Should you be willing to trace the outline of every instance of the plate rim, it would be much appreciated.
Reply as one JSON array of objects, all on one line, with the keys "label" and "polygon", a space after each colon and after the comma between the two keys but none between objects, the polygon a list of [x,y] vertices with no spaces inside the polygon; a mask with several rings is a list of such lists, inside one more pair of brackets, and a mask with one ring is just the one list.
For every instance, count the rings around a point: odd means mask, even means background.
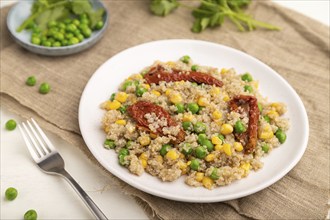
[{"label": "plate rim", "polygon": [[[241,198],[252,194],[262,190],[270,186],[278,181],[286,175],[287,175],[289,171],[293,169],[301,159],[306,150],[308,145],[309,133],[309,122],[307,112],[305,107],[301,99],[293,87],[278,73],[269,66],[258,59],[244,52],[234,48],[224,45],[212,42],[202,40],[182,39],[168,39],[164,40],[158,40],[144,43],[133,46],[125,49],[114,55],[107,60],[98,67],[88,81],[85,86],[80,99],[78,113],[79,129],[80,127],[81,134],[87,146],[92,153],[96,160],[109,172],[120,179],[133,187],[150,194],[160,197],[176,201],[206,203],[227,201],[233,199]],[[161,192],[152,190],[140,185],[137,185],[134,180],[128,179],[122,179],[121,176],[116,175],[118,172],[111,172],[105,165],[102,158],[98,158],[97,152],[94,152],[93,148],[88,145],[85,139],[85,134],[82,128],[83,121],[82,114],[82,107],[87,91],[88,87],[93,79],[106,63],[122,54],[126,53],[137,48],[155,44],[170,43],[168,42],[174,43],[187,42],[189,43],[206,44],[217,47],[221,47],[224,49],[231,50],[236,53],[246,56],[273,73],[280,79],[291,92],[294,97],[298,102],[302,108],[302,114],[303,120],[306,125],[304,130],[307,135],[304,136],[302,141],[303,145],[301,149],[294,159],[286,166],[286,169],[282,170],[279,174],[275,175],[271,180],[268,180],[266,184],[260,184],[259,186],[249,190],[247,190],[243,193],[237,193],[232,196],[228,196],[225,198],[219,198],[197,197],[189,198],[181,197],[165,194]]]}]

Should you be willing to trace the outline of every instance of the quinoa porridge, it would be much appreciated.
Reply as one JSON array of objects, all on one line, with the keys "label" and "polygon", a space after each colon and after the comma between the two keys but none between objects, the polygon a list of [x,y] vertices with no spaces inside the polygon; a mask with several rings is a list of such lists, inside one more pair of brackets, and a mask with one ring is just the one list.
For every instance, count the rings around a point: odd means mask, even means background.
[{"label": "quinoa porridge", "polygon": [[234,69],[220,69],[204,66],[193,62],[189,56],[183,56],[180,60],[173,62],[164,62],[158,61],[138,73],[132,75],[119,86],[119,91],[111,95],[109,99],[101,104],[101,108],[106,110],[102,121],[102,127],[106,134],[105,148],[114,150],[118,155],[118,162],[132,173],[140,176],[144,171],[164,181],[173,181],[184,175],[186,184],[197,187],[202,186],[208,189],[229,184],[233,181],[246,177],[251,170],[255,171],[262,168],[261,158],[269,153],[275,148],[284,143],[286,139],[286,132],[289,128],[288,119],[283,117],[286,111],[285,104],[278,102],[270,102],[258,92],[258,81],[254,79],[250,73],[237,74]]}]

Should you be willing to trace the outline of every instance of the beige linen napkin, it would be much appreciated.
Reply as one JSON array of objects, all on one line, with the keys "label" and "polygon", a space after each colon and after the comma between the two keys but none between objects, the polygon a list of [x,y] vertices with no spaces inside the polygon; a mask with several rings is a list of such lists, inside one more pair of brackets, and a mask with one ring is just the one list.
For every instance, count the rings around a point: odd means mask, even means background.
[{"label": "beige linen napkin", "polygon": [[[199,35],[189,32],[193,19],[188,10],[182,8],[165,18],[153,16],[148,9],[149,1],[139,0],[115,1],[104,1],[110,12],[110,25],[103,39],[92,48],[79,54],[63,57],[47,57],[30,53],[13,42],[10,38],[5,23],[8,8],[1,9],[1,105],[24,117],[36,117],[43,127],[57,134],[85,152],[90,159],[97,164],[97,162],[86,147],[81,137],[78,124],[78,107],[80,97],[85,85],[91,76],[100,65],[115,54],[134,45],[159,39],[182,38],[205,40],[222,44],[241,50],[259,59],[273,68],[293,86],[303,101],[308,113],[310,125],[310,133],[308,147],[299,164],[283,178],[268,188],[247,197],[225,202],[205,204],[176,202],[152,196],[127,185],[101,168],[111,184],[120,186],[123,191],[135,198],[151,218],[174,219],[296,219],[322,219],[326,217],[329,194],[329,28],[311,19],[267,1],[255,1],[248,9],[256,18],[282,27],[281,32],[261,30],[248,33],[238,32],[232,24],[227,21],[223,27],[205,31]],[[46,95],[39,94],[36,87],[24,86],[25,79],[33,73],[39,81],[47,81],[52,85],[52,91]]]}]

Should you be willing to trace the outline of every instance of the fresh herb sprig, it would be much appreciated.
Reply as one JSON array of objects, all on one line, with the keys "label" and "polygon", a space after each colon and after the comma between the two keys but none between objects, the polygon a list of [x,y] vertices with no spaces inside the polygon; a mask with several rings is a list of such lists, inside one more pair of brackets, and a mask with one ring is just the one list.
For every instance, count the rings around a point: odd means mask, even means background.
[{"label": "fresh herb sprig", "polygon": [[276,26],[254,19],[252,16],[247,14],[243,12],[243,9],[247,7],[251,2],[251,0],[200,0],[200,5],[196,8],[189,5],[181,4],[183,3],[176,0],[151,0],[150,7],[151,11],[156,15],[161,16],[165,16],[171,13],[177,8],[181,6],[192,9],[192,14],[195,20],[191,29],[194,32],[199,33],[207,28],[211,28],[221,26],[224,22],[226,17],[227,18],[232,21],[237,27],[241,31],[251,31],[257,28],[262,28],[270,30],[280,30],[280,28]]}]

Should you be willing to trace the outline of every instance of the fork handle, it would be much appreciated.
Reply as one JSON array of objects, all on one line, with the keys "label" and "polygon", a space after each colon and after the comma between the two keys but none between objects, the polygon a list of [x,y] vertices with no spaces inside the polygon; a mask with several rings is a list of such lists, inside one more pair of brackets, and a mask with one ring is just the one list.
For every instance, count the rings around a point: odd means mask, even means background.
[{"label": "fork handle", "polygon": [[65,177],[71,185],[76,191],[83,200],[87,206],[95,216],[97,219],[104,220],[109,220],[93,201],[81,187],[67,171],[63,169],[60,173],[63,177]]}]

